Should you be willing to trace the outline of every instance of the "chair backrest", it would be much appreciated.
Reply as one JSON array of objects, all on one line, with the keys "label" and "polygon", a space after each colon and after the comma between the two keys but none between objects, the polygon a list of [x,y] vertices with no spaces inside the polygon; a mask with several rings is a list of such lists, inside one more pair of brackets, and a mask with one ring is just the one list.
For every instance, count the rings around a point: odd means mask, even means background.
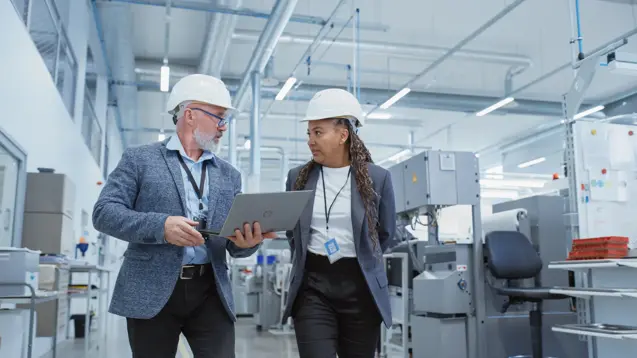
[{"label": "chair backrest", "polygon": [[541,259],[530,241],[524,234],[514,231],[494,231],[487,234],[485,238],[485,251],[488,261],[488,267],[492,275],[498,279],[525,279],[537,276],[541,271],[543,264]]}]

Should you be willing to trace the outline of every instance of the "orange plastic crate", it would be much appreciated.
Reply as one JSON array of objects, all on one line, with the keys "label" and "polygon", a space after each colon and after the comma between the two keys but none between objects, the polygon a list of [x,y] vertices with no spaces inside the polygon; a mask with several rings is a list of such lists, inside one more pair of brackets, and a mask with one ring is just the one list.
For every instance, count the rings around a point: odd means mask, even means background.
[{"label": "orange plastic crate", "polygon": [[594,249],[592,250],[583,250],[571,251],[568,256],[567,260],[588,260],[599,259],[622,258],[628,256],[628,249],[619,249],[621,250],[613,249]]},{"label": "orange plastic crate", "polygon": [[574,248],[575,247],[594,245],[612,244],[613,245],[623,244],[627,245],[629,241],[628,237],[611,236],[609,237],[588,238],[584,239],[575,239],[572,244]]}]

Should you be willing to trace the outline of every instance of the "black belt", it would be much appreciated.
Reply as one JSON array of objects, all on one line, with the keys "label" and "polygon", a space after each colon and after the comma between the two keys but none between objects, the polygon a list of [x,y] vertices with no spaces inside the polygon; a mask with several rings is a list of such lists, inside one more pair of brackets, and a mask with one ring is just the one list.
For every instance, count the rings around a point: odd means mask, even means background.
[{"label": "black belt", "polygon": [[183,280],[188,280],[204,276],[204,274],[211,270],[212,268],[210,264],[194,264],[192,265],[186,265],[182,266],[179,278]]}]

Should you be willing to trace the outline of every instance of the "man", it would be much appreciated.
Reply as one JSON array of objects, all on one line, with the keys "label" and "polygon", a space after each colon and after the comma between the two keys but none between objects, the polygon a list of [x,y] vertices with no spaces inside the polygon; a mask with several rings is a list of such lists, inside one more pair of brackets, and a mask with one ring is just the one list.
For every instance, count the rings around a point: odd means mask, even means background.
[{"label": "man", "polygon": [[230,95],[223,82],[214,77],[196,74],[185,77],[174,86],[167,103],[167,111],[173,115],[177,135],[158,143],[127,149],[117,167],[110,175],[94,208],[93,223],[97,230],[130,243],[114,289],[110,312],[126,317],[130,345],[134,358],[175,358],[180,332],[186,337],[196,358],[234,358],[234,313],[232,292],[227,271],[226,252],[235,257],[246,257],[254,253],[264,238],[274,238],[274,233],[261,234],[258,223],[244,226],[244,236],[238,229],[232,238],[211,237],[206,241],[194,227],[217,229],[222,227],[234,198],[241,190],[240,173],[229,164],[215,156],[214,152],[226,128],[226,120],[232,110]]}]

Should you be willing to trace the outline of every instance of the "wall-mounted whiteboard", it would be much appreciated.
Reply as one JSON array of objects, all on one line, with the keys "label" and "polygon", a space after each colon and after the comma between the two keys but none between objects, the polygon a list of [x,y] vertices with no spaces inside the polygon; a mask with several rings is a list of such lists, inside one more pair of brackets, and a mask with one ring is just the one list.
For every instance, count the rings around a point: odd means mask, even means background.
[{"label": "wall-mounted whiteboard", "polygon": [[574,123],[575,176],[577,183],[577,188],[579,231],[581,238],[587,238],[609,236],[626,236],[630,238],[630,248],[637,248],[637,127],[619,124],[599,123],[582,121]]}]

